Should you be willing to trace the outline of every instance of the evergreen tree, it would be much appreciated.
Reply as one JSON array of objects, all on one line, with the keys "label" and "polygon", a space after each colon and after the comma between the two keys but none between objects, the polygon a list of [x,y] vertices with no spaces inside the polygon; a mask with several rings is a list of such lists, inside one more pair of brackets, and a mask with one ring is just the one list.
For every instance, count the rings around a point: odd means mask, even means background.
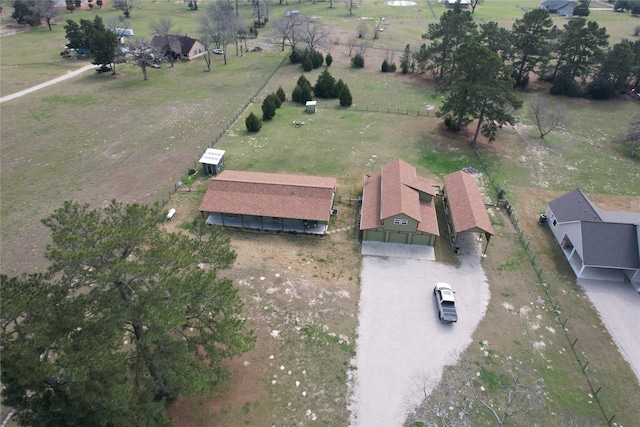
[{"label": "evergreen tree", "polygon": [[161,209],[136,204],[124,205],[114,201],[105,208],[91,210],[88,205],[66,202],[42,223],[52,232],[45,256],[51,263],[47,273],[14,278],[0,277],[3,294],[3,326],[1,330],[3,403],[16,409],[16,418],[21,425],[56,426],[162,426],[170,424],[166,414],[166,404],[180,395],[188,396],[207,392],[230,374],[224,361],[252,349],[255,335],[246,329],[242,314],[242,302],[231,280],[218,276],[219,271],[231,268],[235,259],[228,237],[220,227],[208,228],[199,217],[191,225],[191,234],[166,232],[161,226],[165,216]]},{"label": "evergreen tree", "polygon": [[302,65],[303,70],[307,72],[312,70],[313,68],[313,63],[310,54],[306,54],[303,60]]},{"label": "evergreen tree", "polygon": [[338,80],[334,87],[334,92],[332,97],[334,98],[338,98],[341,96],[340,95],[344,89],[345,85],[345,84],[341,79],[339,80]]},{"label": "evergreen tree", "polygon": [[347,85],[345,84],[343,89],[340,94],[339,98],[340,104],[343,107],[350,107],[352,104],[352,96],[349,89]]},{"label": "evergreen tree", "polygon": [[301,85],[296,85],[293,91],[292,90],[291,100],[295,102],[299,103],[301,102],[302,94],[302,88],[299,86]]},{"label": "evergreen tree", "polygon": [[275,103],[272,96],[270,95],[265,98],[262,105],[263,119],[264,120],[270,120],[275,116],[276,112],[276,108]]},{"label": "evergreen tree", "polygon": [[252,112],[247,116],[245,120],[245,124],[248,132],[258,132],[261,128],[262,127],[262,123],[260,119]]},{"label": "evergreen tree", "polygon": [[325,58],[325,62],[327,66],[327,67],[331,66],[331,65],[333,61],[332,55],[329,53],[328,52]]},{"label": "evergreen tree", "polygon": [[511,43],[513,47],[512,60],[511,62],[515,70],[514,76],[516,85],[521,87],[525,87],[528,80],[528,74],[534,70],[541,64],[546,64],[550,58],[550,47],[551,29],[553,25],[553,21],[547,11],[543,9],[534,9],[524,14],[523,19],[517,19],[513,25],[510,38]]},{"label": "evergreen tree", "polygon": [[314,69],[316,69],[323,65],[324,59],[322,53],[316,50],[312,50],[310,54],[313,66]]},{"label": "evergreen tree", "polygon": [[282,87],[279,87],[277,91],[276,90],[276,95],[282,104],[286,99],[286,95]]},{"label": "evergreen tree", "polygon": [[409,72],[410,62],[410,46],[411,45],[407,44],[404,50],[404,52],[400,60],[400,66],[402,74],[406,74]]},{"label": "evergreen tree", "polygon": [[18,24],[23,25],[27,24],[33,27],[40,26],[41,18],[37,11],[35,7],[33,7],[24,0],[15,0],[13,4],[14,10],[11,16]]},{"label": "evergreen tree", "polygon": [[281,99],[278,97],[276,93],[271,93],[273,94],[269,94],[268,97],[272,97],[271,98],[273,101],[276,108],[277,109],[279,109],[281,107],[282,103]]},{"label": "evergreen tree", "polygon": [[316,97],[325,98],[332,98],[334,94],[336,81],[334,77],[329,73],[328,69],[324,69],[324,70],[319,76],[317,80],[316,84],[314,88],[314,93]]},{"label": "evergreen tree", "polygon": [[354,68],[364,68],[365,64],[364,57],[360,54],[358,53],[354,55],[354,56],[351,60],[351,66]]}]

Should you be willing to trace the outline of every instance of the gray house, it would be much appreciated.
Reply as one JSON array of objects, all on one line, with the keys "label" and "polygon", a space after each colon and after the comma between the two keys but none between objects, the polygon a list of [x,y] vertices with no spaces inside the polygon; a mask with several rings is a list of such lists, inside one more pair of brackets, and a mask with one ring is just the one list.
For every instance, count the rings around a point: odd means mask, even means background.
[{"label": "gray house", "polygon": [[621,212],[598,209],[581,190],[577,189],[548,203],[546,217],[554,236],[578,278],[583,278],[616,281],[624,280],[629,281],[640,291],[640,212]]},{"label": "gray house", "polygon": [[547,10],[551,14],[555,14],[566,17],[567,19],[571,19],[573,16],[573,12],[577,4],[576,2],[559,0],[547,0],[542,3],[541,8]]}]

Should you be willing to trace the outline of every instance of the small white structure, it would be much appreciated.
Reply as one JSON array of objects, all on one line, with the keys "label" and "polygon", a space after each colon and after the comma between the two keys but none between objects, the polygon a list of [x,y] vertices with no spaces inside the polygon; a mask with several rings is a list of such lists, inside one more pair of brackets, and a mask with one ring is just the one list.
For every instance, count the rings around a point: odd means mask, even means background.
[{"label": "small white structure", "polygon": [[316,113],[317,101],[307,101],[306,104],[306,112],[309,113]]},{"label": "small white structure", "polygon": [[176,210],[177,209],[173,208],[169,210],[167,215],[167,219],[170,220],[172,219],[176,212]]},{"label": "small white structure", "polygon": [[203,173],[206,175],[217,175],[222,169],[224,165],[224,157],[225,151],[220,149],[208,148],[200,159],[199,161],[203,166]]},{"label": "small white structure", "polygon": [[116,28],[115,31],[116,35],[120,37],[130,37],[134,36],[134,33],[132,29],[124,28]]}]

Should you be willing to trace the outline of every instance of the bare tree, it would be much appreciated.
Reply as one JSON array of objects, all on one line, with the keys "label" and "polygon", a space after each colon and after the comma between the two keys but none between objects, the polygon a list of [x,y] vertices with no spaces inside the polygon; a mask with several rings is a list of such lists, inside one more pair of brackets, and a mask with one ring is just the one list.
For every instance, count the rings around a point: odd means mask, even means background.
[{"label": "bare tree", "polygon": [[263,27],[265,23],[268,19],[268,11],[267,0],[251,0],[253,8],[252,17],[255,18],[255,27],[259,28]]},{"label": "bare tree", "polygon": [[509,358],[503,358],[496,360],[492,358],[473,360],[469,358],[462,358],[456,366],[446,368],[439,383],[435,385],[434,380],[425,375],[417,377],[417,389],[412,392],[424,399],[422,404],[415,408],[409,416],[409,420],[421,422],[426,425],[438,425],[450,427],[467,426],[473,425],[473,421],[490,414],[498,427],[503,427],[507,420],[518,421],[523,425],[530,425],[533,419],[544,410],[546,393],[543,380],[525,364]]},{"label": "bare tree", "polygon": [[368,33],[369,29],[369,27],[364,19],[360,19],[358,24],[357,31],[358,38],[365,38]]},{"label": "bare tree", "polygon": [[633,119],[625,133],[620,134],[616,137],[616,141],[626,145],[630,147],[632,151],[631,156],[635,158],[640,147],[640,115],[636,115]]},{"label": "bare tree", "polygon": [[294,51],[300,40],[302,32],[302,26],[305,22],[303,15],[294,13],[287,13],[282,17],[273,22],[272,35],[273,39],[281,43],[283,52],[287,43]]},{"label": "bare tree", "polygon": [[154,59],[154,53],[152,49],[151,45],[149,41],[143,38],[135,38],[130,41],[129,50],[133,58],[133,62],[136,66],[140,67],[145,81],[148,80],[147,71],[147,66],[149,66],[153,63]]},{"label": "bare tree", "polygon": [[362,1],[363,0],[344,0],[345,4],[350,16],[354,15],[353,14],[353,11],[358,8]]},{"label": "bare tree", "polygon": [[303,16],[304,22],[301,27],[301,40],[307,44],[310,51],[314,50],[325,45],[327,43],[331,33],[322,23],[319,19],[307,16]]},{"label": "bare tree", "polygon": [[129,19],[131,16],[131,11],[135,8],[140,9],[141,7],[137,5],[136,0],[114,0],[113,5],[116,10],[121,10],[125,18]]},{"label": "bare tree", "polygon": [[470,5],[472,9],[472,14],[474,13],[476,8],[479,4],[483,3],[483,0],[471,0],[471,4]]},{"label": "bare tree", "polygon": [[52,23],[55,18],[59,16],[59,10],[56,5],[54,0],[42,0],[34,3],[34,11],[41,19],[45,21],[50,31],[52,30]]},{"label": "bare tree", "polygon": [[214,44],[222,50],[224,63],[227,64],[227,48],[229,44],[236,43],[236,50],[237,46],[238,31],[240,27],[239,20],[231,3],[225,0],[216,0],[216,2],[210,4],[207,9],[206,13],[201,17],[200,24],[200,32],[208,44]]},{"label": "bare tree", "polygon": [[552,105],[547,98],[539,97],[534,97],[530,102],[530,106],[531,114],[535,122],[541,138],[542,138],[549,133],[566,122],[566,106],[563,104]]},{"label": "bare tree", "polygon": [[174,24],[170,18],[163,17],[157,21],[153,20],[149,23],[149,27],[153,36],[157,36],[161,39],[163,43],[162,51],[166,56],[167,54],[172,68],[174,65],[174,57],[173,52],[170,45],[170,38]]}]

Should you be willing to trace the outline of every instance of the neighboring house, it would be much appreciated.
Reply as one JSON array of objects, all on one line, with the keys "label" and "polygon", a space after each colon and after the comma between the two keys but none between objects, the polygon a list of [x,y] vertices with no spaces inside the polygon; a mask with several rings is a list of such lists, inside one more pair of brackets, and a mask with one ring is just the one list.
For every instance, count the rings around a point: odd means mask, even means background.
[{"label": "neighboring house", "polygon": [[199,41],[186,36],[174,35],[170,35],[166,37],[155,35],[151,41],[151,45],[154,50],[161,52],[165,55],[172,54],[175,59],[180,59],[191,60],[205,54],[206,52],[206,46]]},{"label": "neighboring house", "polygon": [[[489,240],[494,233],[486,208],[483,197],[476,180],[471,174],[461,170],[444,176],[443,202],[451,239],[451,242],[457,253],[457,245],[458,235],[463,232],[478,232],[480,236],[485,235],[488,247]],[[483,252],[486,252],[486,245]]]},{"label": "neighboring house", "polygon": [[617,212],[598,209],[581,190],[577,189],[548,203],[546,218],[555,238],[578,278],[584,278],[606,280],[630,280],[636,289],[640,292],[640,212]]},{"label": "neighboring house", "polygon": [[578,3],[570,1],[554,0],[548,0],[542,3],[541,8],[547,10],[551,14],[556,14],[561,16],[565,16],[568,20],[573,17],[573,12]]},{"label": "neighboring house", "polygon": [[199,209],[207,224],[263,230],[316,234],[326,234],[332,209],[337,182],[336,178],[311,176],[277,174],[226,170],[211,180]]},{"label": "neighboring house", "polygon": [[367,174],[364,179],[360,227],[363,241],[372,241],[433,246],[439,231],[434,201],[434,193],[433,188],[427,179],[416,175],[416,168],[401,160],[396,160],[381,167],[381,173]]},{"label": "neighboring house", "polygon": [[224,160],[225,150],[221,150],[213,148],[207,148],[207,149],[198,162],[202,164],[203,170],[204,175],[215,175],[219,174],[224,166]]}]

